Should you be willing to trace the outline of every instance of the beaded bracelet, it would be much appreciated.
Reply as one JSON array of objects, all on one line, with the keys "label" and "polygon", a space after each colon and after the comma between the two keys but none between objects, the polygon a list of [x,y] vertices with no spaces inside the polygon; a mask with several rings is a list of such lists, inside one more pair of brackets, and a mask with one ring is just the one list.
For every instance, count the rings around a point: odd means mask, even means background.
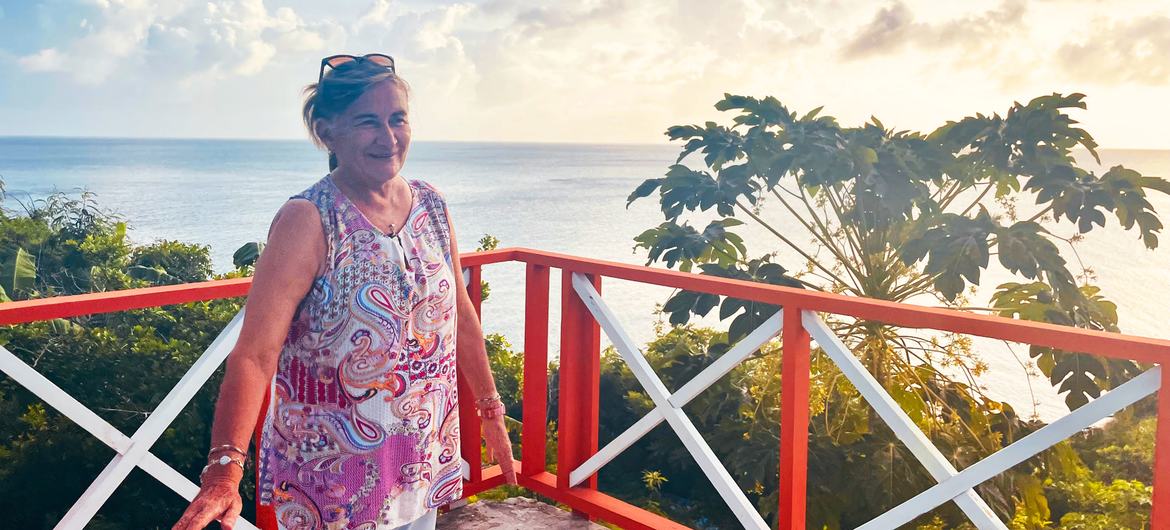
[{"label": "beaded bracelet", "polygon": [[226,466],[232,464],[239,466],[242,472],[244,469],[244,464],[243,459],[231,457],[232,456],[224,455],[217,459],[210,461],[204,467],[200,473],[199,476],[200,483],[202,484],[205,475],[212,465],[219,465]]},{"label": "beaded bracelet", "polygon": [[240,455],[245,458],[247,458],[247,453],[242,449],[238,447],[231,444],[224,444],[219,446],[211,448],[208,452],[208,458],[210,459],[212,455],[218,452],[223,451],[231,451],[236,453]]},{"label": "beaded bracelet", "polygon": [[501,396],[497,393],[494,393],[490,396],[480,398],[475,401],[476,406],[482,408],[490,406],[497,402],[502,404]]}]

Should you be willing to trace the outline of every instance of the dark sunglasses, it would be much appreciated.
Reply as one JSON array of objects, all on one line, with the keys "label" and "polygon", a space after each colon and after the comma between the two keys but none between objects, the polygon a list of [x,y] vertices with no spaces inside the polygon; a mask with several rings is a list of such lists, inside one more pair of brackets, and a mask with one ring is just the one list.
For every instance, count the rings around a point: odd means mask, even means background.
[{"label": "dark sunglasses", "polygon": [[391,73],[395,73],[395,66],[394,59],[388,55],[376,53],[372,53],[361,56],[356,56],[345,54],[334,55],[322,59],[320,67],[318,83],[323,79],[327,67],[332,70],[349,63],[367,61],[379,66],[389,69]]}]

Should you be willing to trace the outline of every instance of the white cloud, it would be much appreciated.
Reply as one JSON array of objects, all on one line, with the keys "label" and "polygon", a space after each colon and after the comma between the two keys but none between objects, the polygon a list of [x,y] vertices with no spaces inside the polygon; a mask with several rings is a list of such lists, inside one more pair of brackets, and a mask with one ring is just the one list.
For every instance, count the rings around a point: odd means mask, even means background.
[{"label": "white cloud", "polygon": [[34,54],[22,57],[18,61],[19,65],[27,71],[34,72],[47,72],[62,71],[64,67],[63,63],[64,59],[58,50],[54,48],[47,48],[41,50]]},{"label": "white cloud", "polygon": [[262,41],[258,40],[249,43],[249,51],[247,57],[233,70],[237,73],[243,75],[254,75],[260,72],[268,62],[276,54],[276,49],[272,45]]},{"label": "white cloud", "polygon": [[[128,87],[149,87],[156,98],[216,121],[206,102],[232,102],[243,114],[254,113],[271,136],[295,136],[298,88],[314,80],[319,57],[333,53],[386,52],[397,57],[400,73],[412,83],[416,133],[425,138],[578,141],[655,141],[667,126],[716,117],[710,106],[726,92],[776,96],[797,111],[823,105],[846,123],[856,123],[875,113],[894,126],[922,129],[971,112],[1003,110],[1012,101],[1055,91],[1086,91],[1096,109],[1115,98],[1141,98],[1113,90],[1124,83],[1152,90],[1170,85],[1170,13],[1143,10],[1141,0],[1062,3],[1019,0],[945,5],[931,0],[894,0],[876,5],[860,0],[773,1],[769,0],[587,0],[539,4],[523,0],[473,0],[439,3],[410,0],[351,0],[323,6],[304,0],[108,0],[84,14],[87,24],[73,40],[52,41],[16,60],[24,70],[62,76],[123,95]],[[1103,143],[1116,145],[1107,132],[1094,133]]]},{"label": "white cloud", "polygon": [[842,56],[847,59],[854,59],[900,51],[907,46],[919,46],[931,49],[960,48],[964,54],[982,53],[997,47],[998,41],[1007,40],[1021,31],[1026,5],[1023,0],[1006,0],[997,8],[973,16],[947,20],[927,22],[918,21],[912,9],[900,1],[878,10],[869,24],[863,27],[842,49]]},{"label": "white cloud", "polygon": [[44,71],[66,72],[78,82],[88,85],[98,85],[106,81],[125,61],[131,61],[142,52],[142,44],[155,20],[168,15],[181,6],[177,3],[163,4],[135,1],[97,2],[102,11],[102,18],[100,22],[87,21],[84,27],[89,31],[72,42],[54,48],[60,60],[59,67],[39,70]]},{"label": "white cloud", "polygon": [[367,27],[374,26],[386,26],[391,20],[390,10],[391,6],[390,0],[375,0],[374,4],[357,22],[353,29],[358,32]]},{"label": "white cloud", "polygon": [[[100,85],[121,69],[145,67],[161,76],[169,76],[169,81],[186,81],[194,77],[221,79],[228,75],[250,76],[263,72],[273,59],[284,53],[316,52],[324,49],[327,44],[323,31],[336,35],[334,23],[307,24],[291,7],[284,6],[269,12],[262,0],[213,0],[205,3],[193,0],[174,0],[169,2],[150,2],[144,0],[116,0],[95,2],[102,9],[97,17],[88,17],[82,25],[90,31],[73,41],[54,48],[65,61],[60,67],[51,69],[42,66],[38,71],[67,71],[77,81],[83,84]],[[46,62],[44,56],[28,56],[24,62],[35,66]],[[155,81],[165,83],[168,77],[156,77]]]},{"label": "white cloud", "polygon": [[1072,78],[1097,83],[1120,84],[1132,82],[1151,85],[1162,85],[1170,82],[1170,16],[1155,15],[1132,20],[1119,21],[1098,19],[1093,22],[1094,32],[1082,41],[1062,45],[1057,55],[1061,70]]}]

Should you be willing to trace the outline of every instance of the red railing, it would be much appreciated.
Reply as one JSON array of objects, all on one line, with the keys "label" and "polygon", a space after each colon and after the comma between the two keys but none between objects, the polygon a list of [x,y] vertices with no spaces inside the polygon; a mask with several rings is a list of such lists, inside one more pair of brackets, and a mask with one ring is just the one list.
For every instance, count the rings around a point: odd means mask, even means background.
[{"label": "red railing", "polygon": [[[522,450],[518,478],[521,486],[569,506],[576,512],[630,529],[685,529],[682,525],[597,491],[596,475],[575,487],[570,487],[569,474],[598,451],[598,389],[600,366],[600,326],[571,285],[573,273],[585,275],[599,293],[606,277],[721,295],[784,307],[780,464],[779,529],[804,530],[807,469],[809,367],[810,337],[801,318],[802,311],[830,313],[906,327],[935,329],[1163,365],[1170,359],[1170,340],[1136,337],[927,307],[831,294],[598,260],[520,248],[511,248],[463,255],[462,264],[468,270],[469,286],[478,286],[483,265],[515,261],[526,263]],[[250,279],[231,280],[25,301],[0,304],[0,325],[158,306],[247,295]],[[551,269],[562,270],[559,396],[573,396],[559,401],[557,475],[545,471],[548,374],[549,283]],[[1170,392],[1159,391],[1154,466],[1154,489],[1150,529],[1170,530]],[[480,468],[479,418],[461,402],[462,455],[472,466],[463,491],[467,497],[503,484],[499,466]],[[258,527],[276,529],[271,510],[261,510]],[[480,290],[468,289],[478,313],[480,309]],[[1170,371],[1161,372],[1162,388],[1170,388]]]}]

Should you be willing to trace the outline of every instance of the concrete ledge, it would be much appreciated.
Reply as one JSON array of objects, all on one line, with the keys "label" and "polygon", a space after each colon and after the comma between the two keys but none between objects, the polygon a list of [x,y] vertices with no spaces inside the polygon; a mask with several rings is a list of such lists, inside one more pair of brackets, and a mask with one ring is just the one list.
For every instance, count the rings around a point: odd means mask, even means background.
[{"label": "concrete ledge", "polygon": [[536,528],[595,530],[605,530],[605,528],[548,504],[524,497],[514,497],[499,501],[481,501],[454,509],[438,518],[437,530],[528,530]]}]

